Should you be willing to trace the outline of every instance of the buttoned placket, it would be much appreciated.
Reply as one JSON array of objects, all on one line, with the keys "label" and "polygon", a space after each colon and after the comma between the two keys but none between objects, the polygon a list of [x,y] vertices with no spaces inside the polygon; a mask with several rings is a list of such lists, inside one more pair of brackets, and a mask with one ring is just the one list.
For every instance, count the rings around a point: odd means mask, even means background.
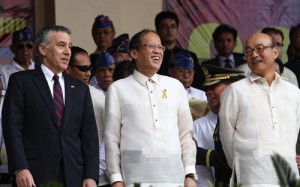
[{"label": "buttoned placket", "polygon": [[278,119],[277,115],[277,111],[275,103],[276,103],[276,100],[274,96],[273,89],[272,90],[273,86],[273,83],[269,88],[269,97],[271,110],[272,118],[272,124],[274,132],[273,132],[276,137],[279,137],[279,128],[277,119]]},{"label": "buttoned placket", "polygon": [[160,132],[160,128],[158,120],[158,113],[156,97],[154,91],[153,81],[150,79],[148,79],[146,83],[148,91],[150,98],[151,105],[153,117],[154,125],[156,134]]}]

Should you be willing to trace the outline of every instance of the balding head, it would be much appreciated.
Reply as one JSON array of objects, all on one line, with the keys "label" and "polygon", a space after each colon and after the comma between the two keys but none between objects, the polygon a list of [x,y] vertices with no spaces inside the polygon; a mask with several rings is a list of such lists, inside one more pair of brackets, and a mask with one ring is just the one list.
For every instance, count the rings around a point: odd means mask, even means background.
[{"label": "balding head", "polygon": [[278,56],[278,49],[277,49],[274,41],[271,36],[268,35],[263,33],[255,33],[250,36],[246,41],[245,50],[246,60],[251,71],[255,73],[260,76],[265,77],[265,78],[271,75],[274,75],[274,68],[275,60]]}]

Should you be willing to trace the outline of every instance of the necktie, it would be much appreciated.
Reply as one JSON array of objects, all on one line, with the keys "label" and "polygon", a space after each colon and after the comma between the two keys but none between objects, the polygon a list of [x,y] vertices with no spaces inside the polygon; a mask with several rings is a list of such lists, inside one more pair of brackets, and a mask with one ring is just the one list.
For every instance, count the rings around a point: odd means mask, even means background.
[{"label": "necktie", "polygon": [[59,76],[55,74],[53,77],[54,82],[53,89],[53,99],[55,107],[55,109],[57,117],[57,122],[58,126],[60,126],[62,125],[62,121],[64,110],[64,103],[62,91],[59,81]]},{"label": "necktie", "polygon": [[232,69],[232,65],[230,64],[231,60],[230,59],[226,59],[224,60],[225,62],[225,68],[227,68]]}]

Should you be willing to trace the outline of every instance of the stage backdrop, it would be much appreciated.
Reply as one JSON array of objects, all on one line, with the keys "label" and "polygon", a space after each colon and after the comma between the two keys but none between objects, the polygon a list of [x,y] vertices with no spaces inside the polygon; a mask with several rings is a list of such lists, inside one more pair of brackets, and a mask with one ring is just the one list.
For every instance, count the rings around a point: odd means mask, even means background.
[{"label": "stage backdrop", "polygon": [[284,34],[284,45],[282,58],[283,62],[287,62],[286,50],[289,43],[289,39],[288,35],[290,27],[300,23],[300,0],[253,0],[249,1],[239,0],[164,0],[164,10],[169,10],[175,12],[178,16],[180,21],[179,28],[178,45],[184,48],[186,48],[196,53],[199,59],[206,59],[214,57],[216,54],[213,43],[212,37],[212,33],[217,26],[221,23],[229,24],[238,30],[238,45],[235,51],[238,52],[243,52],[243,46],[245,41],[249,35],[255,32],[259,32],[264,27],[269,26],[279,28]]},{"label": "stage backdrop", "polygon": [[10,50],[9,47],[11,43],[11,39],[12,33],[16,30],[22,29],[26,26],[28,26],[32,30],[34,25],[33,20],[33,0],[0,0],[0,64],[5,64],[10,62],[13,56],[13,55]]}]

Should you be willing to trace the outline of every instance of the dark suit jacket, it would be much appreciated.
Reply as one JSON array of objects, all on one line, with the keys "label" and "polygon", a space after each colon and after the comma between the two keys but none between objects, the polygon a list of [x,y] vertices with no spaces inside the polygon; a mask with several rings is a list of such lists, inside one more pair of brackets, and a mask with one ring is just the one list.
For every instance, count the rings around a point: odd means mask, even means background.
[{"label": "dark suit jacket", "polygon": [[[235,62],[235,67],[237,67],[247,62],[245,60],[244,58],[244,55],[240,53],[233,53],[234,58]],[[219,60],[219,56],[217,55],[216,57],[202,62],[201,65],[204,64],[208,64],[221,67],[221,64]]]},{"label": "dark suit jacket", "polygon": [[64,74],[65,86],[65,106],[62,127],[57,127],[57,117],[54,111],[54,105],[52,96],[47,81],[42,71],[39,67],[38,69],[19,72],[11,75],[3,106],[2,119],[3,129],[7,152],[9,172],[12,174],[21,169],[29,169],[33,176],[36,185],[38,185],[56,180],[58,175],[61,162],[64,169],[65,181],[65,186],[70,187],[77,186],[81,186],[84,178],[91,178],[98,181],[99,175],[99,150],[97,130],[89,89],[87,85]]}]

